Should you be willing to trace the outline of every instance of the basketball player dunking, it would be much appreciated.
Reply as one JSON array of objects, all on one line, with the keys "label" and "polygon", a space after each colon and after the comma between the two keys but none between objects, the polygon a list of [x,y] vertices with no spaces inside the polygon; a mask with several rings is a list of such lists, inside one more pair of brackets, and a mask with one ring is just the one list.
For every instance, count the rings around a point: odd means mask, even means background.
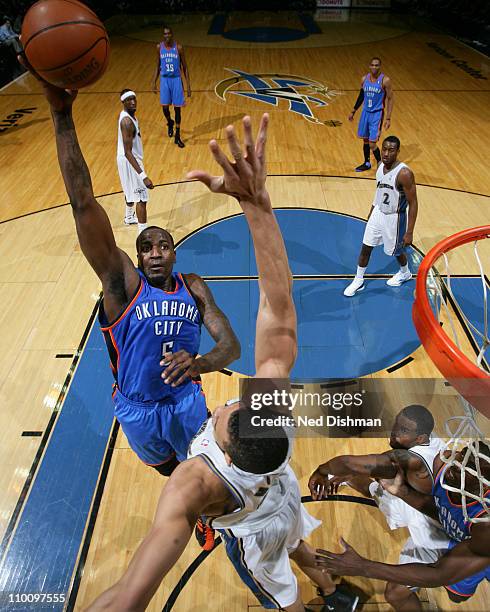
[{"label": "basketball player dunking", "polygon": [[127,225],[138,223],[138,234],[147,227],[147,215],[148,189],[153,189],[154,185],[144,171],[143,162],[143,146],[138,121],[136,117],[137,101],[135,92],[128,89],[122,89],[120,99],[123,105],[123,109],[120,113],[118,123],[117,163],[120,179],[126,202],[126,208],[124,222]]},{"label": "basketball player dunking", "polygon": [[[247,399],[231,401],[215,410],[213,417],[206,422],[190,445],[188,460],[178,466],[163,489],[152,528],[136,552],[127,570],[120,580],[93,603],[89,610],[137,611],[145,609],[162,580],[177,561],[186,546],[198,517],[205,514],[225,540],[227,553],[241,577],[265,608],[301,612],[305,610],[290,563],[291,557],[319,587],[326,600],[339,605],[339,596],[330,577],[314,568],[313,550],[302,541],[319,523],[308,514],[302,505],[298,482],[289,464],[292,448],[292,426],[273,425],[265,431],[254,424],[253,418],[279,416],[282,408],[277,406],[272,410],[252,411]],[[214,140],[210,144],[212,153],[224,172],[222,177],[214,177],[203,171],[192,171],[187,177],[201,180],[212,192],[232,195],[237,199],[244,213],[252,235],[259,277],[259,305],[256,323],[255,355],[256,373],[251,384],[259,384],[256,378],[265,379],[263,389],[271,391],[278,379],[287,379],[294,364],[297,350],[296,314],[292,297],[292,280],[284,244],[266,189],[265,152],[268,116],[263,115],[256,143],[253,139],[250,118],[244,117],[245,155],[231,126],[225,131],[234,161],[230,162]],[[323,609],[353,610],[358,599],[343,593],[343,607]],[[200,602],[199,609],[207,609]],[[283,413],[290,414],[286,407]]]},{"label": "basketball player dunking", "polygon": [[[187,455],[188,445],[209,414],[198,375],[221,369],[240,356],[240,346],[227,318],[217,306],[208,287],[198,275],[172,272],[176,258],[173,237],[164,229],[152,225],[139,234],[136,243],[138,265],[137,269],[128,255],[117,247],[107,213],[94,197],[90,174],[79,146],[72,115],[72,106],[77,92],[66,92],[42,81],[46,97],[51,106],[59,163],[72,208],[81,249],[103,284],[103,300],[100,306],[99,319],[105,336],[116,384],[114,394],[115,414],[132,448],[141,460],[167,477]],[[197,356],[202,322],[216,342],[211,351],[201,356]]]},{"label": "basketball player dunking", "polygon": [[[181,115],[181,108],[185,105],[185,101],[181,74],[185,77],[187,85],[187,96],[191,97],[191,89],[189,72],[186,61],[183,46],[175,41],[171,27],[163,27],[163,41],[157,45],[157,62],[154,83],[155,94],[158,77],[160,74],[160,101],[163,113],[167,121],[168,137],[174,136],[174,122],[175,124],[175,133],[174,142],[181,148],[186,147],[180,138]],[[175,122],[171,118],[169,106],[174,105],[175,115]]]},{"label": "basketball player dunking", "polygon": [[[383,488],[438,522],[449,538],[449,544],[445,551],[437,550],[440,559],[431,563],[406,563],[402,565],[392,565],[363,558],[350,546],[342,540],[345,552],[340,554],[322,550],[318,550],[317,565],[334,574],[360,576],[382,580],[401,585],[409,584],[414,587],[431,587],[444,586],[450,599],[456,603],[469,600],[475,592],[479,583],[490,579],[490,515],[481,502],[473,500],[466,506],[469,518],[487,519],[482,522],[475,523],[465,520],[462,507],[462,496],[443,487],[441,483],[442,476],[445,471],[445,484],[457,490],[464,489],[474,495],[486,499],[487,507],[490,502],[490,490],[481,490],[479,478],[466,470],[464,482],[459,466],[445,464],[438,453],[434,459],[433,470],[434,482],[431,495],[423,494],[408,485],[399,471],[392,483],[385,482]],[[482,475],[488,482],[490,478],[490,447],[482,441],[475,441]],[[411,600],[400,601],[395,609],[404,611],[421,609]],[[466,465],[476,474],[475,458],[473,454]],[[462,449],[456,457],[457,462],[462,463],[466,449]]]},{"label": "basketball player dunking", "polygon": [[[358,108],[363,105],[358,127],[358,137],[363,139],[364,163],[355,168],[357,173],[371,169],[370,152],[372,151],[378,165],[381,160],[380,152],[377,143],[383,126],[386,131],[390,126],[394,100],[390,78],[381,72],[381,60],[377,57],[373,57],[370,62],[369,73],[362,78],[360,92],[353,109],[348,118],[351,122]],[[385,107],[386,98],[386,117],[384,117]]]},{"label": "basketball player dunking", "polygon": [[375,198],[371,208],[365,230],[355,278],[344,290],[344,296],[351,297],[364,289],[364,277],[373,248],[378,245],[383,244],[385,254],[395,256],[400,266],[400,270],[387,281],[387,285],[397,287],[410,280],[412,275],[408,267],[408,261],[405,248],[412,243],[414,229],[418,211],[418,205],[415,180],[413,173],[407,165],[396,160],[401,146],[398,137],[390,136],[383,141],[382,148],[382,156],[383,162],[379,167],[376,173],[376,187]]}]

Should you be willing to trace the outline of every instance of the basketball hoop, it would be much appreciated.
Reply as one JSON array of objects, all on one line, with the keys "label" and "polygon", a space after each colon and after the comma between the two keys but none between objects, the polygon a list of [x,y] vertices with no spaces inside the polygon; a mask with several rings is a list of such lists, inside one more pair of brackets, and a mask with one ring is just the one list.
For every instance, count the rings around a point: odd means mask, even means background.
[{"label": "basketball hoop", "polygon": [[[463,513],[466,520],[473,523],[490,521],[490,500],[486,495],[490,487],[490,482],[482,473],[489,462],[488,457],[481,450],[480,442],[486,442],[484,434],[476,423],[476,409],[490,419],[490,374],[485,353],[490,346],[488,320],[486,279],[478,250],[479,241],[490,238],[490,225],[462,231],[443,240],[433,247],[422,261],[417,274],[415,301],[413,307],[413,321],[426,352],[442,374],[459,393],[463,399],[464,416],[453,416],[446,421],[446,430],[449,437],[445,453],[441,451],[441,458],[448,466],[457,466],[461,475],[460,486],[452,486],[445,482],[445,471],[441,479],[442,486],[447,490],[461,495]],[[474,254],[479,267],[483,293],[483,330],[479,330],[465,314],[454,295],[451,286],[451,275],[447,253],[463,245],[474,242]],[[476,341],[476,349],[473,360],[462,351],[448,304],[448,300],[467,325]],[[468,513],[468,506],[476,501],[482,504],[483,515],[472,517]],[[440,321],[440,310],[445,310],[454,342],[442,327]],[[466,489],[467,479],[470,475],[476,477],[479,483],[478,491]],[[434,264],[442,258],[445,264],[445,279],[438,271]],[[463,457],[459,452],[465,447]]]},{"label": "basketball hoop", "polygon": [[[490,345],[487,314],[487,290],[484,272],[478,253],[478,241],[490,238],[490,225],[462,231],[441,241],[429,251],[422,261],[417,274],[415,301],[413,307],[413,319],[416,330],[427,353],[442,374],[465,399],[488,418],[490,418],[490,373],[484,369],[485,363],[485,352]],[[460,350],[455,332],[453,328],[454,343],[442,328],[437,317],[438,309],[433,310],[428,292],[432,293],[433,302],[438,299],[442,303],[448,295],[457,303],[451,289],[451,278],[446,253],[469,242],[474,242],[476,259],[479,265],[484,297],[484,330],[480,331],[461,313],[469,327],[482,341],[481,349],[474,362]],[[446,283],[442,280],[434,265],[442,256],[446,264]]]}]

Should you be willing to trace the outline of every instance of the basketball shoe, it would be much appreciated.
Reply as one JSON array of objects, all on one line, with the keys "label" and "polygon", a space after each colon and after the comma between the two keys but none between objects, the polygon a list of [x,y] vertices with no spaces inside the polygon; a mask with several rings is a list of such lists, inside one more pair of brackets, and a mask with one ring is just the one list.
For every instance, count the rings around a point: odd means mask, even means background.
[{"label": "basketball shoe", "polygon": [[126,225],[130,225],[137,224],[138,222],[137,218],[135,213],[133,211],[133,214],[124,218],[124,224]]},{"label": "basketball shoe", "polygon": [[195,528],[195,536],[199,544],[204,551],[210,551],[214,549],[215,543],[215,530],[210,527],[204,523],[201,517],[198,518]]},{"label": "basketball shoe", "polygon": [[339,611],[346,612],[355,612],[359,600],[359,596],[351,592],[343,585],[341,586],[337,585],[335,591],[329,595],[324,595],[321,589],[317,589],[317,593],[323,600],[324,605],[321,609],[321,612]]},{"label": "basketball shoe", "polygon": [[365,162],[354,169],[357,172],[362,172],[371,169],[371,163],[369,162]]},{"label": "basketball shoe", "polygon": [[390,286],[396,287],[400,286],[404,283],[412,279],[412,273],[409,271],[405,273],[400,270],[388,280],[387,280],[386,284]]},{"label": "basketball shoe", "polygon": [[185,146],[184,142],[181,140],[180,133],[180,128],[176,128],[174,141],[176,145],[180,148],[184,148]]},{"label": "basketball shoe", "polygon": [[345,288],[344,292],[344,296],[352,297],[358,292],[362,291],[365,287],[364,282],[364,278],[360,278],[356,276],[352,282]]}]

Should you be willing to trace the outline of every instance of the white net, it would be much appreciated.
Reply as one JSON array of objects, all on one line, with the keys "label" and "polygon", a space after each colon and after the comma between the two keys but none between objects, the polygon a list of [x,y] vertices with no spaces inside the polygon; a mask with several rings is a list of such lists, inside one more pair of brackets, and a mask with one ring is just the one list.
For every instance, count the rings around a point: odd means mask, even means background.
[{"label": "white net", "polygon": [[[490,498],[488,494],[490,487],[490,480],[485,475],[490,475],[490,459],[486,440],[483,434],[472,417],[468,413],[464,416],[452,417],[446,421],[446,432],[450,439],[445,450],[449,450],[449,455],[441,453],[441,458],[449,467],[444,471],[441,481],[442,486],[447,490],[461,495],[461,502],[463,514],[466,520],[474,523],[490,521]],[[447,475],[450,468],[457,468],[460,473],[459,487],[448,483]],[[484,512],[479,516],[469,516],[468,505],[476,501],[480,502]],[[467,402],[469,412],[473,410]]]},{"label": "white net", "polygon": [[[445,425],[449,439],[444,455],[441,451],[441,459],[448,465],[441,479],[442,486],[447,490],[460,495],[464,519],[473,523],[490,521],[490,498],[488,494],[490,487],[490,459],[488,451],[488,441],[477,421],[483,418],[465,399],[461,397],[463,415],[449,418]],[[482,301],[483,313],[476,317],[481,323],[481,327],[477,326],[474,315],[471,321],[460,298],[456,297],[453,287],[450,263],[448,253],[442,255],[445,268],[443,276],[434,265],[429,271],[427,279],[427,290],[436,320],[451,332],[447,334],[468,357],[472,356],[475,362],[482,371],[489,374],[489,352],[490,342],[488,324],[488,296],[487,283],[479,251],[479,240],[472,244],[482,286]],[[465,325],[470,332],[473,340],[471,348],[462,347],[462,337],[456,317]],[[481,516],[473,517],[469,515],[468,506],[476,501],[481,503],[484,512]],[[460,471],[459,487],[454,484],[458,479],[452,479],[452,484],[448,484],[448,473],[453,473],[455,468]],[[482,239],[482,244],[490,242]]]}]

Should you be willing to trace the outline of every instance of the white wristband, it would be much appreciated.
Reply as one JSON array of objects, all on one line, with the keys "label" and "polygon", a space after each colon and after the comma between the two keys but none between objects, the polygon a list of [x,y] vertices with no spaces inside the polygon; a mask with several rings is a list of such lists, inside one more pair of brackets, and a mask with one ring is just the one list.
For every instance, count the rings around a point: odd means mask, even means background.
[{"label": "white wristband", "polygon": [[138,174],[138,177],[143,181],[146,177],[147,179],[147,174],[143,171],[142,172]]}]

